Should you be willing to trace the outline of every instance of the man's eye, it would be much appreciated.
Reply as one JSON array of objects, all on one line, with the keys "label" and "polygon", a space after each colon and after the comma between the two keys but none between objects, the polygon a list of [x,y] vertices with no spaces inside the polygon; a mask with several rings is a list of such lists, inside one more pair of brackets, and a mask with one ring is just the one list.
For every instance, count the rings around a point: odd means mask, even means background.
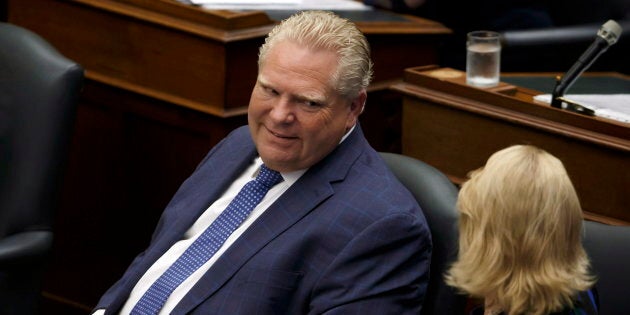
[{"label": "man's eye", "polygon": [[321,105],[320,103],[313,101],[305,101],[306,105],[308,105],[310,107],[320,107]]},{"label": "man's eye", "polygon": [[263,88],[266,93],[270,95],[278,95],[278,93],[275,89],[267,87],[265,87]]}]

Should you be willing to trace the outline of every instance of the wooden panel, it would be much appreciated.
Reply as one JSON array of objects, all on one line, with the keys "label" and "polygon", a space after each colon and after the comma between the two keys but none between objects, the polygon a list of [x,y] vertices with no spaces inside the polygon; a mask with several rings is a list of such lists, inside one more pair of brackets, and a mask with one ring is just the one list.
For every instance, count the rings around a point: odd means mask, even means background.
[{"label": "wooden panel", "polygon": [[443,171],[456,183],[463,183],[468,172],[484,165],[491,154],[505,147],[516,144],[532,144],[543,148],[563,161],[580,197],[584,211],[594,214],[590,218],[609,223],[630,224],[630,171],[630,138],[628,134],[629,126],[612,121],[584,116],[532,103],[524,104],[526,93],[519,93],[523,99],[517,100],[509,91],[516,87],[501,86],[494,90],[485,90],[468,87],[453,71],[453,76],[437,78],[430,75],[434,69],[420,68],[409,70],[410,81],[422,82],[433,81],[429,86],[406,82],[397,85],[395,89],[404,94],[402,132],[402,153],[421,159]]},{"label": "wooden panel", "polygon": [[[260,11],[237,13],[226,11],[211,11],[166,0],[53,0],[9,1],[9,22],[29,28],[48,40],[65,55],[83,65],[87,69],[86,78],[221,117],[241,115],[245,112],[249,93],[243,92],[251,89],[255,81],[257,52],[267,33],[276,23]],[[362,21],[357,23],[367,36],[372,48],[375,65],[375,82],[399,78],[404,69],[414,65],[430,64],[437,62],[436,47],[443,36],[451,32],[439,23],[424,19],[406,17],[402,22]]]},{"label": "wooden panel", "polygon": [[[27,27],[44,37],[68,57],[79,62],[87,69],[86,78],[217,116],[227,116],[244,113],[243,108],[247,103],[242,94],[242,90],[251,88],[255,75],[256,48],[262,41],[260,36],[227,45],[220,38],[212,38],[210,29],[204,36],[132,17],[133,9],[122,14],[67,1],[33,1],[10,1],[10,22]],[[238,65],[227,62],[227,55],[237,56],[242,62]],[[236,72],[233,68],[243,69]],[[229,72],[230,80],[226,81]],[[236,112],[229,111],[238,108]]]}]

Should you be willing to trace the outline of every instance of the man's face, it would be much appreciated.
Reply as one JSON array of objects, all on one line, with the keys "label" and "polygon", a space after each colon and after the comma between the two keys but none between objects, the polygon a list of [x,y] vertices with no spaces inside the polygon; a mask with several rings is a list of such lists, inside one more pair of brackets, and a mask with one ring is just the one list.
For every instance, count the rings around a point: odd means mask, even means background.
[{"label": "man's face", "polygon": [[248,111],[248,123],[259,154],[264,162],[269,168],[283,172],[288,172],[310,167],[322,159],[334,149],[346,131],[354,125],[365,101],[366,95],[364,90],[355,100],[349,100],[340,96],[331,85],[331,78],[337,67],[338,56],[334,52],[326,50],[314,50],[289,42],[280,42],[267,54],[267,58],[260,70],[256,84],[251,95]]}]

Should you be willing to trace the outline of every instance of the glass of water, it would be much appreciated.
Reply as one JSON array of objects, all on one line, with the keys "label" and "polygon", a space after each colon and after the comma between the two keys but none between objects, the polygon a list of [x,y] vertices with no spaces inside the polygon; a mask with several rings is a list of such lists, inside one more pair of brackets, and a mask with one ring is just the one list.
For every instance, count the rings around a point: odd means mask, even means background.
[{"label": "glass of water", "polygon": [[498,85],[500,76],[500,55],[501,49],[500,36],[498,32],[488,31],[474,31],[467,34],[466,82],[470,85],[478,87],[493,87]]}]

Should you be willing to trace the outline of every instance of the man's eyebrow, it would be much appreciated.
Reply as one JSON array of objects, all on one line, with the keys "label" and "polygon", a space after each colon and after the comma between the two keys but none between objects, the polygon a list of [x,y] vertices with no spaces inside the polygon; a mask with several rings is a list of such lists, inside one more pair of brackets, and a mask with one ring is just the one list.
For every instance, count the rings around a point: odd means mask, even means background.
[{"label": "man's eyebrow", "polygon": [[[309,101],[314,102],[320,104],[326,104],[327,100],[326,96],[319,93],[303,93],[299,94],[293,94],[290,96],[294,99],[301,101]],[[257,80],[259,85],[265,88],[270,88],[274,89],[273,85],[267,81],[264,77],[258,75]]]},{"label": "man's eyebrow", "polygon": [[260,75],[257,78],[257,82],[261,85],[265,86],[269,86],[270,85],[266,79]]},{"label": "man's eyebrow", "polygon": [[308,93],[310,94],[305,94],[295,95],[295,99],[296,98],[302,101],[307,101],[314,102],[320,104],[326,104],[326,97],[322,95],[317,95],[313,93]]}]

